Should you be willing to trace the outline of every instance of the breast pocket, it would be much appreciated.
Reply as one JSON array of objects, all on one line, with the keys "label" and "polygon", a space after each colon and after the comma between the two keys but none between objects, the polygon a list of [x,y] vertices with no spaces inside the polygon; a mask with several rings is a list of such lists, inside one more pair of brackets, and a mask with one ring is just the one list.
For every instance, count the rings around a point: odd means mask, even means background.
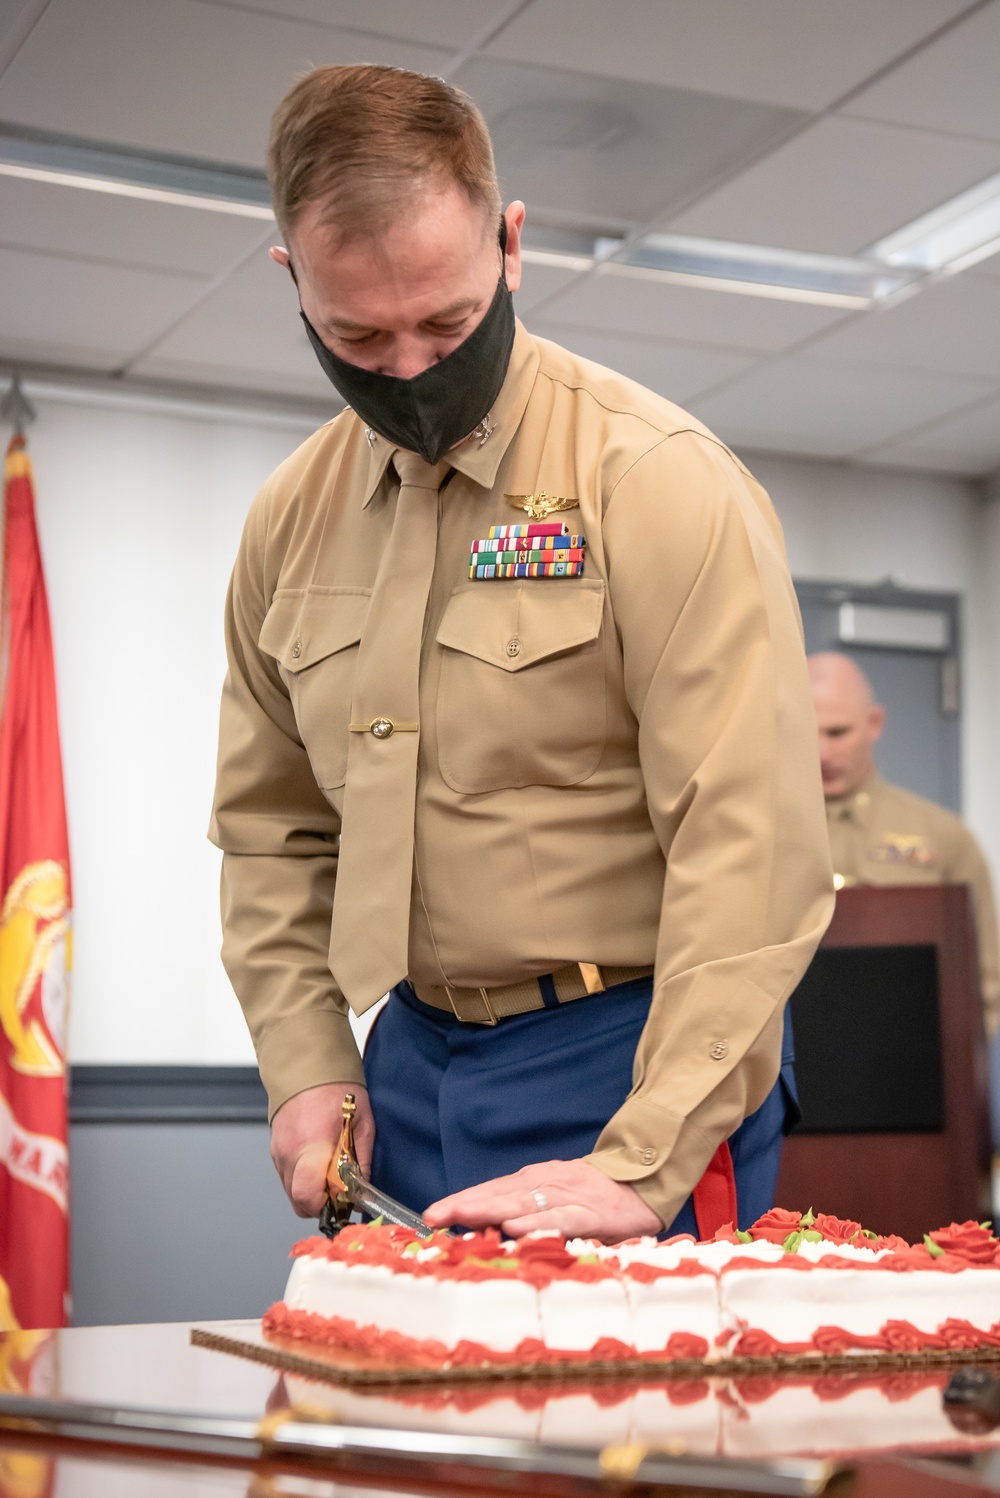
[{"label": "breast pocket", "polygon": [[258,636],[260,648],[276,660],[290,697],[298,728],[319,787],[328,789],[345,784],[351,702],[360,639],[371,593],[361,589],[341,589],[321,592],[276,593]]},{"label": "breast pocket", "polygon": [[601,579],[580,579],[572,582],[480,583],[458,588],[450,599],[435,639],[443,649],[437,708],[438,749],[441,772],[446,783],[457,792],[472,793],[533,785],[565,786],[578,783],[592,774],[601,759],[606,739],[605,644],[601,630],[605,587]]}]

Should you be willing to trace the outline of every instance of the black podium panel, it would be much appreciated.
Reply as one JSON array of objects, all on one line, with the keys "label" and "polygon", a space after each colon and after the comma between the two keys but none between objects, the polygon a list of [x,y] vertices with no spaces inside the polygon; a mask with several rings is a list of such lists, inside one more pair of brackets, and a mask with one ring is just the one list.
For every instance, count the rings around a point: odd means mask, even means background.
[{"label": "black podium panel", "polygon": [[803,1117],[796,1133],[938,1132],[944,1127],[937,956],[933,945],[821,947],[790,1002],[796,1054],[795,1068]]}]

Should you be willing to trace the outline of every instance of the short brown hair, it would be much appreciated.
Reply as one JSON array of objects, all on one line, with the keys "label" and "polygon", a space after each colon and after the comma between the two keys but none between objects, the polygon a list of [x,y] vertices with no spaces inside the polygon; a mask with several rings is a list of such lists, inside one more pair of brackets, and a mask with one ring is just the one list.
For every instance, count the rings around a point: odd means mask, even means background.
[{"label": "short brown hair", "polygon": [[319,67],[302,78],[285,97],[273,116],[268,151],[268,172],[277,222],[287,240],[307,204],[323,203],[325,219],[343,241],[380,234],[396,221],[428,183],[454,181],[485,213],[499,220],[501,202],[491,142],[484,117],[468,95],[439,78],[374,64]]}]

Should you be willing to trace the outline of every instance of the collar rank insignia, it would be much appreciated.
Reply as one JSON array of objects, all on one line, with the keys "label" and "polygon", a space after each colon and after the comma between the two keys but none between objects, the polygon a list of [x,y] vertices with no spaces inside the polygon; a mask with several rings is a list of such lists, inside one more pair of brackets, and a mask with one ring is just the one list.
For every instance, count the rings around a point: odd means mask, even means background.
[{"label": "collar rank insignia", "polygon": [[504,494],[505,502],[514,508],[524,510],[532,520],[543,521],[555,513],[577,508],[580,504],[577,499],[554,496],[543,490],[537,494],[525,495]]},{"label": "collar rank insignia", "polygon": [[470,579],[475,580],[579,576],[584,572],[586,541],[582,535],[570,535],[568,526],[558,522],[542,522],[524,525],[493,525],[487,537],[473,541],[470,556]]}]

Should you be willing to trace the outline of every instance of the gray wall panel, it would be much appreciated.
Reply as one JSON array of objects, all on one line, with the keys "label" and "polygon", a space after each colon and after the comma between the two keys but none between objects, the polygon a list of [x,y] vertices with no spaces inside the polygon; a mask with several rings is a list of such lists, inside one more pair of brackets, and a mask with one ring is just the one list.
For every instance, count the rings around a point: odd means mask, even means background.
[{"label": "gray wall panel", "polygon": [[268,1128],[260,1123],[76,1122],[70,1132],[72,1199],[72,1280],[75,1325],[258,1317],[282,1292],[289,1268],[287,1256],[292,1244],[315,1229],[315,1224],[295,1217],[269,1159]]}]

